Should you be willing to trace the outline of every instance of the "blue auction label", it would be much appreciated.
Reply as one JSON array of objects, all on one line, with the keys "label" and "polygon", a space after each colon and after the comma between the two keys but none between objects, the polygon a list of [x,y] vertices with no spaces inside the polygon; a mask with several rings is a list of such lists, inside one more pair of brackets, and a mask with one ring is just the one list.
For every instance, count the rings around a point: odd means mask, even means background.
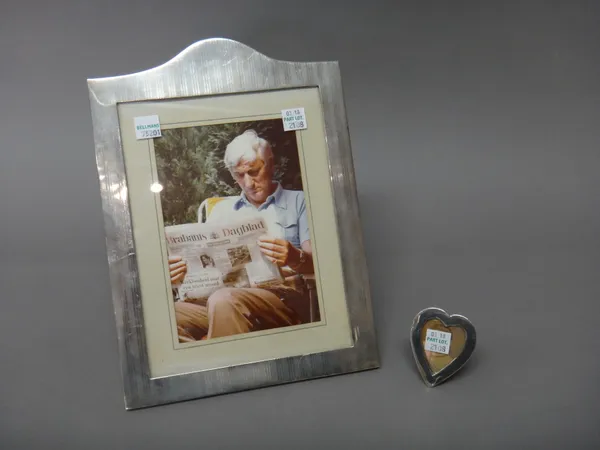
[{"label": "blue auction label", "polygon": [[283,121],[284,131],[292,131],[306,129],[307,127],[307,123],[305,115],[304,108],[293,108],[291,109],[285,109],[281,111]]},{"label": "blue auction label", "polygon": [[148,139],[160,137],[162,136],[158,115],[153,115],[151,116],[142,116],[134,118],[134,122],[136,137],[137,140],[144,139]]},{"label": "blue auction label", "polygon": [[428,329],[426,335],[424,349],[428,351],[445,354],[449,354],[450,349],[451,337],[451,333]]}]

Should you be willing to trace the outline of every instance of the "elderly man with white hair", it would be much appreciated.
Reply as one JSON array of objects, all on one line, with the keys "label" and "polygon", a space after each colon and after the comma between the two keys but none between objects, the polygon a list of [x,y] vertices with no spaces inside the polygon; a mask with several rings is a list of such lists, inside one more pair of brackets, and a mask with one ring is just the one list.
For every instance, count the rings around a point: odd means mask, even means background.
[{"label": "elderly man with white hair", "polygon": [[[254,130],[249,130],[232,140],[226,148],[224,163],[242,190],[239,196],[226,199],[215,205],[207,221],[216,222],[240,215],[260,216],[264,219],[269,232],[259,240],[259,246],[263,254],[271,261],[281,267],[300,274],[314,273],[306,207],[303,191],[284,190],[279,183],[273,181],[274,169],[274,160],[270,144],[258,136]],[[193,341],[205,337],[209,339],[260,330],[300,324],[295,312],[283,303],[282,297],[298,296],[299,292],[289,285],[283,285],[266,288],[222,288],[213,293],[205,303],[176,302],[175,309],[180,341]],[[176,256],[169,259],[172,284],[182,281],[187,270],[185,262]]]}]

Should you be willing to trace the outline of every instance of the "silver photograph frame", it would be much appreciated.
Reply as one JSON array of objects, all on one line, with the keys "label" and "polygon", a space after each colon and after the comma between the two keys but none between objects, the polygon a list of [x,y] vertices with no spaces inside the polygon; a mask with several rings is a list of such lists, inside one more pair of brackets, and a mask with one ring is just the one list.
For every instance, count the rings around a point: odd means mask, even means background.
[{"label": "silver photograph frame", "polygon": [[[372,312],[367,266],[365,257],[351,149],[339,66],[338,62],[289,62],[272,59],[239,42],[220,38],[200,41],[187,48],[165,64],[142,72],[114,77],[89,79],[88,83],[94,132],[95,150],[105,224],[110,280],[115,313],[126,409],[134,409],[311,379],[355,372],[379,367],[379,358]],[[279,90],[315,86],[319,91],[324,119],[330,178],[334,201],[337,233],[340,244],[344,286],[352,339],[352,347],[312,354],[288,357],[152,379],[150,374],[140,287],[137,254],[133,236],[131,211],[128,198],[118,198],[113,195],[115,185],[127,190],[127,182],[117,105],[121,103],[176,99]]]}]

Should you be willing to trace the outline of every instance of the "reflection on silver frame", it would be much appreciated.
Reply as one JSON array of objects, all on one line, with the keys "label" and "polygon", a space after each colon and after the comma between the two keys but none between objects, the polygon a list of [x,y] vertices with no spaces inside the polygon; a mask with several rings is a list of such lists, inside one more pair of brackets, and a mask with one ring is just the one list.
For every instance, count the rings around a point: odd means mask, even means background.
[{"label": "reflection on silver frame", "polygon": [[[354,173],[338,62],[318,62],[304,63],[273,60],[240,43],[224,39],[209,39],[194,44],[163,65],[140,73],[115,77],[88,80],[94,128],[95,148],[103,203],[112,294],[116,316],[126,407],[132,409],[309,379],[375,368],[380,365],[372,316],[366,264],[364,254]],[[338,239],[343,243],[353,243],[341,247],[345,291],[354,345],[349,348],[302,356],[284,358],[161,378],[151,378],[146,346],[136,250],[134,245],[129,200],[124,196],[118,198],[113,195],[115,188],[127,192],[127,186],[117,110],[117,103],[299,88],[308,86],[319,87],[326,132],[330,175],[335,205]]]}]

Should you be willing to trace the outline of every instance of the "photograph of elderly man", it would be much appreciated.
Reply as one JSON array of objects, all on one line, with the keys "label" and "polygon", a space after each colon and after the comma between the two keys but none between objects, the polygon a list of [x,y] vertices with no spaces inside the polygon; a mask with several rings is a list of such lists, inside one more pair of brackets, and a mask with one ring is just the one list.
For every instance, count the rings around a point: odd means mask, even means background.
[{"label": "photograph of elderly man", "polygon": [[[159,181],[164,189],[160,192],[164,226],[171,226],[191,223],[220,224],[245,218],[262,218],[267,230],[256,241],[258,252],[280,272],[282,281],[256,286],[236,287],[221,285],[208,295],[198,295],[188,292],[184,298],[175,296],[174,310],[180,342],[192,342],[320,321],[309,223],[295,132],[284,132],[281,118],[258,121],[229,123],[163,130],[163,136],[155,140],[155,152]],[[189,276],[189,265],[184,256],[169,252],[168,260],[171,283],[175,292]],[[251,251],[244,245],[228,249],[223,259],[229,266],[240,266],[251,260]],[[202,267],[219,267],[219,260],[202,255]]]}]

